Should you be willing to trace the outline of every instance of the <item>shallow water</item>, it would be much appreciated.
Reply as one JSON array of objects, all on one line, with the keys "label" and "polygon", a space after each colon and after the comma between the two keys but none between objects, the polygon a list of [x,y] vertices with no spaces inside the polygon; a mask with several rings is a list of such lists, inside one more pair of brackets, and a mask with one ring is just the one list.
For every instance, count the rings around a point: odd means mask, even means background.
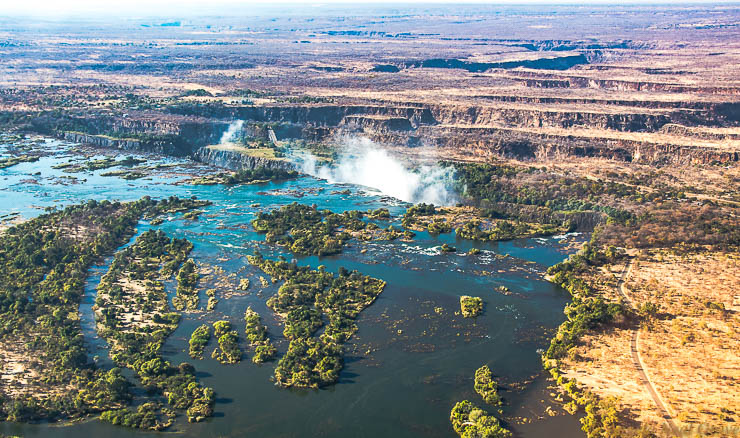
[{"label": "shallow water", "polygon": [[[271,257],[282,252],[264,243],[264,239],[248,225],[256,211],[272,209],[295,201],[338,211],[387,207],[394,216],[404,211],[403,205],[360,187],[332,185],[309,177],[287,182],[228,187],[178,185],[174,171],[192,166],[188,162],[150,157],[149,165],[163,162],[178,166],[135,181],[99,176],[107,170],[71,174],[81,183],[66,185],[63,171],[51,167],[76,158],[76,146],[50,139],[43,147],[61,152],[0,171],[0,215],[16,212],[27,218],[41,214],[44,207],[69,205],[90,199],[131,201],[143,197],[194,196],[214,202],[195,222],[174,215],[158,227],[174,236],[189,238],[195,245],[191,255],[201,267],[221,266],[224,272],[202,278],[200,310],[206,307],[205,289],[216,288],[219,301],[215,311],[186,313],[179,327],[166,343],[163,354],[173,363],[187,361],[195,365],[201,382],[217,391],[216,416],[207,422],[191,425],[180,419],[172,430],[184,436],[329,437],[376,437],[455,436],[449,423],[449,411],[456,401],[468,399],[483,407],[483,401],[473,392],[473,372],[487,363],[503,387],[505,419],[523,416],[533,419],[531,424],[507,424],[519,436],[579,436],[578,420],[566,415],[547,417],[543,411],[550,403],[537,350],[547,346],[549,332],[562,321],[567,294],[542,279],[544,269],[568,256],[565,242],[558,239],[527,239],[498,243],[484,243],[456,240],[453,233],[437,237],[419,232],[413,242],[353,242],[339,257],[298,257],[298,263],[315,267],[321,264],[336,272],[341,265],[387,281],[387,287],[375,303],[360,314],[357,333],[345,346],[345,365],[338,384],[325,390],[278,389],[270,380],[274,364],[252,365],[249,351],[240,364],[224,366],[210,358],[211,343],[203,360],[192,360],[185,351],[191,331],[206,320],[230,319],[243,338],[243,313],[248,305],[261,314],[280,353],[288,349],[280,325],[265,302],[280,284],[261,289],[258,270],[249,265],[245,257],[256,249]],[[59,437],[156,435],[90,420],[67,426],[0,423],[0,433]],[[103,367],[110,366],[105,342],[96,337],[91,309],[97,283],[111,259],[91,269],[81,308],[83,331],[90,354]],[[459,295],[480,295],[485,301],[485,314],[475,319],[462,318],[459,313]],[[444,242],[459,248],[457,253],[441,254],[438,248]],[[235,289],[240,278],[249,278],[251,286],[247,292]],[[515,390],[513,384],[534,379],[524,390]],[[512,292],[507,296],[493,290],[502,284]],[[474,246],[482,250],[478,256],[464,254]],[[141,222],[138,233],[151,227]],[[349,187],[350,195],[335,193]],[[197,165],[188,172],[203,171]]]}]

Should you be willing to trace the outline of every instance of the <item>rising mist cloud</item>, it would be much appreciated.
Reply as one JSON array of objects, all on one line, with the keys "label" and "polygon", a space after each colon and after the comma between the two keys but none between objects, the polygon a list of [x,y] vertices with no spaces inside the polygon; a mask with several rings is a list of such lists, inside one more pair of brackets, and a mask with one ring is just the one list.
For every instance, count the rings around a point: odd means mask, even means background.
[{"label": "rising mist cloud", "polygon": [[230,124],[226,131],[222,135],[219,144],[225,144],[232,143],[238,138],[238,134],[240,133],[242,129],[244,124],[244,120],[236,120]]},{"label": "rising mist cloud", "polygon": [[412,169],[377,144],[366,138],[351,138],[342,139],[342,145],[345,151],[333,165],[319,165],[315,157],[311,155],[302,155],[295,158],[304,173],[326,180],[331,183],[351,183],[376,189],[385,195],[407,202],[416,203],[423,202],[438,205],[452,205],[457,201],[452,186],[452,170],[438,166],[420,165]]}]

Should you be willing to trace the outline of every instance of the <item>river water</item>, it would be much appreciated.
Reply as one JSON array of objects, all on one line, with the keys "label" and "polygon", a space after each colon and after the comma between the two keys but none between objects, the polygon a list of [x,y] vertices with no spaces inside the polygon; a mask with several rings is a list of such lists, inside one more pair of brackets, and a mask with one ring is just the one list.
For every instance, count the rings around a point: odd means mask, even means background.
[{"label": "river water", "polygon": [[[289,345],[282,335],[282,326],[265,303],[280,284],[260,288],[260,271],[249,265],[245,257],[257,250],[270,257],[284,254],[248,226],[255,213],[295,202],[313,204],[335,211],[386,207],[397,217],[406,207],[367,188],[331,184],[309,177],[281,183],[232,186],[196,186],[178,183],[184,175],[208,172],[206,167],[179,160],[147,155],[148,165],[161,165],[145,178],[134,180],[101,176],[106,170],[68,174],[52,166],[108,151],[97,152],[55,140],[43,140],[36,148],[54,152],[33,163],[22,163],[0,171],[0,216],[16,212],[26,219],[42,213],[44,207],[69,205],[90,199],[130,201],[143,197],[194,196],[214,202],[195,222],[174,215],[155,227],[141,221],[138,232],[157,227],[176,237],[186,237],[195,244],[191,257],[208,273],[202,278],[200,310],[185,314],[179,327],[164,346],[164,357],[174,363],[188,361],[197,368],[199,381],[217,392],[216,416],[205,423],[187,424],[181,416],[169,432],[188,437],[382,437],[453,437],[448,415],[455,402],[466,399],[485,407],[473,389],[473,371],[487,363],[502,386],[503,415],[508,427],[521,437],[572,437],[581,434],[577,419],[566,414],[547,416],[544,409],[555,406],[543,376],[538,349],[546,348],[551,331],[561,323],[568,294],[542,279],[546,267],[563,260],[586,235],[485,243],[457,240],[453,233],[437,236],[419,232],[413,242],[353,242],[341,255],[329,257],[297,257],[299,265],[322,266],[335,273],[341,265],[387,281],[387,287],[375,303],[360,314],[357,333],[345,346],[345,365],[338,384],[323,390],[278,389],[271,381],[274,363],[252,365],[249,351],[238,365],[223,365],[210,358],[213,342],[206,350],[206,360],[192,360],[187,354],[187,341],[193,329],[203,323],[228,318],[240,332],[243,350],[243,314],[248,305],[261,314],[281,355]],[[90,420],[69,425],[0,423],[0,433],[27,436],[77,437],[82,436],[126,437],[163,434],[128,429]],[[97,283],[111,259],[91,269],[80,311],[83,332],[90,355],[102,368],[111,366],[105,342],[96,336],[92,307]],[[482,296],[485,303],[485,314],[473,320],[458,316],[460,295]],[[219,302],[214,311],[205,312],[206,289],[215,288]],[[457,247],[458,252],[446,255],[438,250],[443,242]],[[236,290],[240,278],[250,278],[251,287],[246,291]],[[482,250],[479,255],[465,255],[474,246]],[[511,293],[503,294],[494,289],[505,285]],[[8,147],[0,144],[0,156]]]}]

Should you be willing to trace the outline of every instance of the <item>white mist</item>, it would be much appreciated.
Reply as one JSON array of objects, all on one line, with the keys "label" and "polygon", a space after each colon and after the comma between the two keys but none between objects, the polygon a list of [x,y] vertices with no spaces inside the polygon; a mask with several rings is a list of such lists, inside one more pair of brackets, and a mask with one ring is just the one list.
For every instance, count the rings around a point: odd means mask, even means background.
[{"label": "white mist", "polygon": [[310,155],[299,157],[302,172],[324,179],[331,183],[350,183],[373,188],[384,194],[406,202],[417,203],[421,202],[439,205],[452,205],[457,200],[451,187],[452,183],[451,170],[435,166],[422,165],[413,170],[407,167],[399,160],[371,140],[364,138],[350,138],[342,141],[346,144],[346,150],[339,158],[334,166],[318,166],[315,157]]},{"label": "white mist", "polygon": [[244,120],[237,120],[232,122],[227,129],[223,134],[218,144],[224,144],[233,143],[237,138],[238,133],[242,130],[244,124]]}]

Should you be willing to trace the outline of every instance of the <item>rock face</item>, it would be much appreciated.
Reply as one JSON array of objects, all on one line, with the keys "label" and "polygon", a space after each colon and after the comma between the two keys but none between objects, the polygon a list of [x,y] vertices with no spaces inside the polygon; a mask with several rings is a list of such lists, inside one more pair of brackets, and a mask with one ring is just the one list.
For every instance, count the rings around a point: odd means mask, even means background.
[{"label": "rock face", "polygon": [[588,59],[584,53],[564,56],[557,56],[528,60],[500,62],[473,62],[457,59],[430,59],[415,61],[409,61],[402,64],[406,68],[431,68],[462,69],[472,72],[482,72],[493,69],[511,69],[522,67],[533,69],[562,70],[566,70],[576,65],[588,63]]},{"label": "rock face", "polygon": [[115,139],[108,137],[71,132],[64,132],[62,138],[65,140],[73,142],[91,145],[104,148],[111,148],[135,151],[141,151],[142,149],[141,142],[137,140],[131,140]]},{"label": "rock face", "polygon": [[118,115],[96,115],[70,116],[53,122],[45,121],[46,125],[53,126],[54,124],[72,128],[53,132],[58,136],[68,140],[102,147],[136,151],[145,151],[176,156],[189,156],[199,147],[217,142],[230,123],[199,117],[171,116],[148,113],[127,113]]},{"label": "rock face", "polygon": [[[471,157],[502,156],[527,160],[563,159],[569,156],[605,158],[628,162],[632,161],[658,165],[677,164],[698,164],[736,162],[740,160],[739,152],[718,147],[710,147],[631,140],[568,135],[541,134],[511,129],[464,127],[424,127],[416,132],[417,136],[424,139],[425,144],[440,149],[449,149]],[[403,138],[393,139],[375,138],[375,140],[394,144],[402,144]]]},{"label": "rock face", "polygon": [[264,167],[274,169],[295,170],[295,166],[291,162],[280,160],[274,160],[265,158],[249,156],[236,151],[217,149],[202,147],[193,154],[193,159],[200,162],[232,170],[251,170],[260,167]]},{"label": "rock face", "polygon": [[[431,146],[444,156],[478,159],[501,156],[526,160],[561,159],[571,156],[596,157],[658,165],[703,163],[728,163],[740,160],[739,136],[735,129],[740,119],[740,103],[696,99],[691,101],[636,99],[606,100],[600,98],[557,96],[494,95],[471,96],[471,104],[436,103],[432,104],[387,102],[375,104],[287,104],[228,106],[190,109],[187,114],[140,113],[79,117],[64,122],[77,130],[63,134],[69,140],[126,150],[149,151],[171,155],[188,156],[226,168],[252,168],[264,164],[270,167],[287,165],[227,151],[201,150],[204,146],[217,143],[233,120],[244,120],[241,136],[268,140],[268,130],[273,129],[279,140],[300,139],[311,142],[332,142],[345,135],[360,135],[379,143],[399,147]],[[537,73],[516,70],[505,73],[519,80],[526,79],[567,81],[568,86],[600,86],[604,84],[581,83],[578,77],[565,77],[552,73]]]},{"label": "rock face", "polygon": [[348,130],[366,131],[370,133],[381,133],[395,131],[407,132],[414,129],[409,119],[401,117],[373,116],[369,115],[351,115],[345,117],[340,126]]},{"label": "rock face", "polygon": [[78,143],[91,145],[99,147],[141,152],[151,152],[164,155],[181,156],[187,155],[188,151],[175,142],[161,141],[147,141],[135,139],[117,138],[101,135],[95,135],[73,132],[64,132],[63,137],[65,140]]},{"label": "rock face", "polygon": [[[410,103],[405,105],[286,105],[237,107],[225,109],[221,116],[245,121],[245,130],[253,131],[249,135],[264,137],[264,130],[258,125],[270,123],[279,139],[300,138],[308,141],[327,142],[345,134],[361,135],[379,143],[400,147],[430,146],[449,151],[451,155],[483,158],[491,156],[505,156],[531,160],[577,156],[598,157],[655,164],[723,163],[739,161],[738,151],[721,144],[725,140],[735,140],[731,134],[707,134],[699,128],[734,126],[740,109],[732,105],[719,106],[711,102],[650,102],[640,101],[540,102],[535,98],[495,97],[496,105],[454,105],[442,104],[426,105]],[[620,136],[619,133],[646,133],[669,134],[681,141],[660,141],[648,136]],[[692,140],[708,138],[719,145],[695,146]],[[591,110],[575,109],[570,103],[593,106]],[[513,103],[522,102],[528,106],[505,106],[507,99]],[[591,130],[588,134],[568,133],[574,129]],[[552,109],[552,105],[561,105],[562,109]]]}]

